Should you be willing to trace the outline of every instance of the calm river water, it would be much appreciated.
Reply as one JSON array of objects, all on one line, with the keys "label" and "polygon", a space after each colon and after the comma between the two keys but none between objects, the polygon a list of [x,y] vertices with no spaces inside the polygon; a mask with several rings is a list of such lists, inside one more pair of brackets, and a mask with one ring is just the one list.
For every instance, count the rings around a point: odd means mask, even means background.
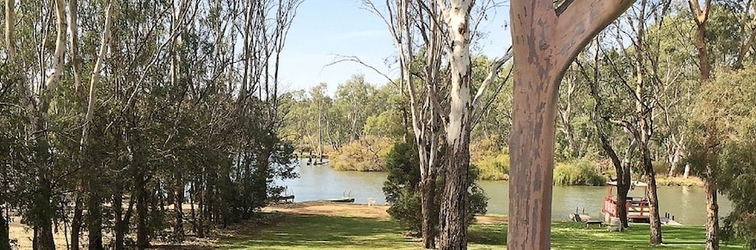
[{"label": "calm river water", "polygon": [[[320,166],[308,166],[301,164],[296,168],[301,177],[291,180],[277,181],[277,183],[288,187],[288,192],[296,196],[295,201],[309,201],[340,197],[346,194],[355,197],[357,203],[367,203],[369,198],[374,198],[377,204],[385,204],[385,198],[382,191],[382,185],[386,178],[386,173],[350,172],[336,171],[326,165]],[[702,188],[696,187],[665,187],[658,188],[661,215],[667,212],[675,216],[676,221],[686,225],[704,225],[706,213],[705,204],[705,194]],[[598,217],[604,197],[607,193],[607,187],[565,186],[555,186],[553,190],[552,213],[552,220],[568,220],[568,214],[573,213],[578,209],[587,213],[594,217]],[[508,181],[481,181],[479,182],[489,198],[488,205],[488,212],[498,214],[508,214]],[[731,204],[724,196],[719,196],[720,216],[724,216],[731,211]],[[629,196],[636,197],[642,196],[642,187],[630,192]]]}]

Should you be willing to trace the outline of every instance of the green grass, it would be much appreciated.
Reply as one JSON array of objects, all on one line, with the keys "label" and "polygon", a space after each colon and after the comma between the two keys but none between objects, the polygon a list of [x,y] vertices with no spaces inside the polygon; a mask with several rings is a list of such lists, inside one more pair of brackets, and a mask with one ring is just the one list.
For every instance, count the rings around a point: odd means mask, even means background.
[{"label": "green grass", "polygon": [[[262,226],[253,226],[231,233],[220,240],[220,245],[227,249],[422,249],[420,240],[403,236],[401,228],[393,221],[365,218],[283,214],[274,224]],[[586,228],[581,224],[565,222],[555,222],[552,226],[552,249],[704,249],[704,227],[686,227],[664,226],[663,231],[665,244],[658,246],[648,245],[649,233],[648,226],[643,224],[632,225],[631,230],[621,233],[611,233],[604,228],[596,227]],[[469,249],[506,249],[506,225],[475,225],[469,228]],[[720,249],[746,249],[742,246],[727,245],[723,243]]]}]

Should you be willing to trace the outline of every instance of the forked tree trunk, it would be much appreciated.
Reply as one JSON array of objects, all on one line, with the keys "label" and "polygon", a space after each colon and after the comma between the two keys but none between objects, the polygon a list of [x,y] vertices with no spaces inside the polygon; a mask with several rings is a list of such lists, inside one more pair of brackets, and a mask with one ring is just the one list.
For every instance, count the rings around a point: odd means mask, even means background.
[{"label": "forked tree trunk", "polygon": [[592,38],[631,5],[635,1],[627,0],[610,1],[599,0],[567,1],[555,9],[551,0],[512,0],[510,11],[514,57],[514,89],[513,122],[510,140],[510,169],[508,249],[550,249],[550,231],[556,109],[559,83],[569,64]]},{"label": "forked tree trunk", "polygon": [[[706,0],[702,9],[698,0],[688,0],[689,6],[692,16],[697,28],[695,43],[698,53],[701,84],[710,84],[711,64],[708,55],[708,43],[706,40],[706,26],[711,5],[711,0]],[[719,225],[717,195],[717,189],[715,181],[715,171],[711,163],[707,163],[705,167],[705,172],[703,176],[704,186],[707,199],[706,242],[706,250],[719,250]],[[718,154],[716,147],[718,143],[716,139],[716,131],[708,136],[707,140],[708,148],[707,154],[713,157]],[[743,54],[739,54],[738,60],[733,67],[739,68],[740,66]],[[689,172],[689,166],[686,166],[685,173],[686,179]]]}]

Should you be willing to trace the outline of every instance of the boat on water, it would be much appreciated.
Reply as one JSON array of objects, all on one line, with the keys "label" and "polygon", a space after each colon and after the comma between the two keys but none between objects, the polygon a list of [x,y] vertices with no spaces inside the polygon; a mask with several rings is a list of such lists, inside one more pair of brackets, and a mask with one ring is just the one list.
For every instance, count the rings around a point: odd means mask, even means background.
[{"label": "boat on water", "polygon": [[355,200],[355,198],[351,196],[351,190],[347,196],[346,192],[344,192],[340,198],[325,199],[324,201],[326,202],[339,203],[353,203]]},{"label": "boat on water", "polygon": [[354,197],[340,197],[342,198],[337,198],[329,199],[323,200],[327,202],[338,203],[352,203],[356,200],[355,199]]}]

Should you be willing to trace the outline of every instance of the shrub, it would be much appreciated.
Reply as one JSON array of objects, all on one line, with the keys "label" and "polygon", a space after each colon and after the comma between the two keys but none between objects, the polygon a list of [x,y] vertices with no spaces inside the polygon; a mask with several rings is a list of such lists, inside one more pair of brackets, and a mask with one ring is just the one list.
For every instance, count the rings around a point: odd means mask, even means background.
[{"label": "shrub", "polygon": [[579,160],[568,163],[560,163],[556,164],[554,172],[554,184],[559,185],[577,185],[600,186],[605,184],[606,178],[600,174],[597,170],[596,164],[588,160],[582,159],[584,160]]},{"label": "shrub", "polygon": [[669,171],[670,166],[668,162],[664,161],[653,161],[652,164],[652,166],[656,175],[662,175],[666,176]]},{"label": "shrub", "polygon": [[[396,143],[387,155],[386,164],[386,168],[388,172],[387,180],[384,184],[383,191],[387,200],[391,205],[388,212],[392,219],[397,220],[400,224],[414,233],[420,233],[422,222],[422,215],[420,195],[418,186],[420,181],[419,161],[417,151],[413,144],[401,143]],[[467,209],[467,217],[468,221],[473,221],[475,214],[483,214],[487,212],[487,198],[481,187],[474,182],[477,178],[480,172],[474,165],[472,165],[468,176],[470,183],[468,189],[469,201]],[[443,185],[438,181],[436,187],[435,194],[436,198],[434,206],[438,207],[442,194]],[[436,219],[439,216],[431,216]]]},{"label": "shrub", "polygon": [[343,146],[337,151],[328,152],[329,161],[329,165],[335,169],[341,171],[363,171],[367,172],[378,171],[385,171],[385,161],[394,140],[384,137],[366,136],[358,140]]},{"label": "shrub", "polygon": [[479,161],[473,162],[478,168],[480,172],[479,178],[482,180],[508,180],[510,164],[509,154],[500,153],[500,154],[491,157],[487,157]]},{"label": "shrub", "polygon": [[480,170],[479,179],[484,180],[507,180],[509,172],[509,159],[508,150],[506,147],[502,147],[496,144],[496,135],[492,138],[484,138],[478,141],[470,143],[470,155],[471,153],[470,161]]}]

